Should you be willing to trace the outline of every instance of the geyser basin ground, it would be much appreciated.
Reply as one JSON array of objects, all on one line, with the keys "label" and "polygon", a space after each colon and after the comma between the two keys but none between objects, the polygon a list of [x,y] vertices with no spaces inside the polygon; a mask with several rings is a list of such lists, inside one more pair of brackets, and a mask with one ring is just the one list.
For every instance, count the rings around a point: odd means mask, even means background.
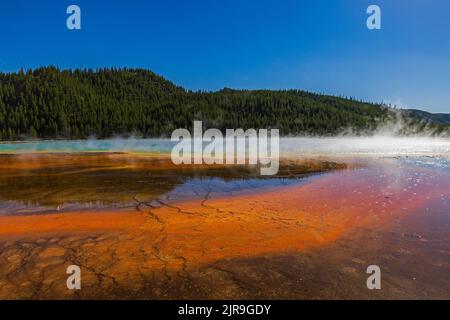
[{"label": "geyser basin ground", "polygon": [[[278,176],[262,179],[255,168],[222,166],[173,166],[166,154],[170,142],[151,140],[146,149],[144,140],[127,140],[75,142],[40,142],[1,145],[0,166],[0,297],[8,299],[23,298],[272,298],[365,298],[450,298],[450,211],[450,163],[448,155],[449,142],[445,140],[392,140],[381,143],[374,140],[305,139],[285,139],[281,144],[283,158]],[[66,267],[72,264],[80,265],[82,272],[82,291],[69,291],[66,286]],[[367,290],[365,269],[372,264],[379,265],[382,271],[382,290]]]}]

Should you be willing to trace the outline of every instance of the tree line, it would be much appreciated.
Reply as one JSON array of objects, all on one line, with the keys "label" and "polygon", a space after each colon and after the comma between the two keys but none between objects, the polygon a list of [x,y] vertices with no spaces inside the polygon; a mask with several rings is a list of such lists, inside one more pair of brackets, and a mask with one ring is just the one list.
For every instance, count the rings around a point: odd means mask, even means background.
[{"label": "tree line", "polygon": [[[175,128],[192,128],[193,120],[202,120],[205,128],[218,128],[224,131],[227,128],[279,128],[282,135],[334,135],[350,127],[356,133],[368,132],[375,129],[378,125],[393,117],[395,110],[385,105],[360,101],[355,99],[316,94],[299,90],[235,90],[226,88],[216,92],[189,91],[148,70],[142,69],[118,68],[61,70],[51,66],[30,70],[22,70],[12,73],[0,73],[0,140],[13,140],[35,138],[63,138],[72,139],[93,136],[100,138],[133,135],[145,137],[168,137]],[[448,130],[448,126],[433,125],[438,132]]]}]

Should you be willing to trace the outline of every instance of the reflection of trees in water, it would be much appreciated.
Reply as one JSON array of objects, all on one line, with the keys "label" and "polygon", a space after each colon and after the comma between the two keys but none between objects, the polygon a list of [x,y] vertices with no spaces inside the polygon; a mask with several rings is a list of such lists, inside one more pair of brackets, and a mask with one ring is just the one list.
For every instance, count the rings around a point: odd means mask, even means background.
[{"label": "reflection of trees in water", "polygon": [[[184,166],[174,166],[168,158],[150,158],[126,155],[117,155],[109,157],[104,154],[71,155],[67,154],[42,154],[27,158],[23,156],[0,157],[0,199],[4,201],[18,201],[27,205],[56,207],[65,203],[79,203],[109,205],[116,203],[133,203],[136,195],[143,199],[154,199],[159,198],[189,180],[218,179],[228,182],[237,180],[244,181],[258,179],[266,179],[281,178],[285,179],[298,178],[310,173],[335,169],[340,166],[329,162],[317,162],[305,164],[282,162],[278,174],[272,177],[260,176],[258,166],[200,166],[196,165]],[[15,166],[16,161],[21,162],[22,166]],[[215,188],[222,188],[216,184]]]}]

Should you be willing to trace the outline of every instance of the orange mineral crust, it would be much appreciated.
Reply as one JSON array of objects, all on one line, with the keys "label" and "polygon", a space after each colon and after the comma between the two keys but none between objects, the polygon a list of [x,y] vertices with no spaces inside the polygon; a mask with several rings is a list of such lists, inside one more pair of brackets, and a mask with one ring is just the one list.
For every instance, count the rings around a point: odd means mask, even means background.
[{"label": "orange mineral crust", "polygon": [[[217,265],[229,261],[237,267],[240,260],[292,256],[329,247],[355,230],[388,230],[396,220],[415,214],[433,202],[444,203],[450,189],[450,174],[446,171],[403,165],[395,160],[381,160],[354,167],[306,177],[291,185],[260,188],[241,192],[218,190],[202,180],[203,191],[188,199],[171,199],[160,196],[162,191],[154,192],[155,186],[160,189],[164,181],[167,191],[185,182],[171,181],[180,175],[173,173],[170,179],[157,176],[142,168],[128,176],[129,171],[118,171],[117,180],[103,170],[111,161],[101,154],[86,161],[102,161],[93,165],[97,170],[94,175],[72,174],[73,165],[61,164],[62,170],[56,170],[59,176],[41,183],[42,179],[34,180],[30,176],[22,179],[4,176],[3,182],[7,188],[0,193],[4,199],[25,199],[32,189],[38,191],[32,204],[45,205],[42,201],[48,198],[51,205],[63,196],[72,201],[79,201],[80,195],[90,200],[96,195],[106,200],[118,195],[130,202],[127,206],[117,207],[113,204],[92,208],[75,207],[33,212],[10,211],[6,205],[0,218],[0,298],[75,298],[80,297],[103,298],[145,297],[163,298],[184,297],[189,287],[195,283],[199,291],[192,293],[192,297],[237,297],[244,292],[224,286],[218,296],[210,291],[211,282],[222,281],[227,272]],[[83,291],[66,290],[66,268],[73,264],[80,266],[83,274]],[[28,174],[47,174],[29,169]],[[288,166],[285,172],[292,172],[298,168]],[[123,159],[121,155],[113,155],[113,159]],[[26,174],[20,170],[11,175]],[[222,179],[229,179],[228,172]],[[235,285],[228,280],[227,285]],[[62,162],[70,160],[63,157]]]},{"label": "orange mineral crust", "polygon": [[[173,203],[159,202],[159,207],[143,202],[137,207],[138,211],[73,212],[69,213],[22,216],[0,216],[0,235],[2,239],[23,237],[28,238],[56,235],[76,235],[88,232],[105,233],[115,232],[114,248],[127,256],[120,260],[127,264],[134,264],[132,255],[147,257],[139,262],[151,265],[161,263],[167,268],[179,268],[182,260],[184,268],[212,262],[216,260],[297,251],[326,244],[338,238],[350,229],[368,225],[380,226],[398,216],[406,214],[426,205],[430,199],[439,198],[449,188],[448,183],[433,183],[433,179],[446,180],[429,174],[419,185],[410,177],[417,177],[417,172],[404,172],[400,178],[381,172],[361,170],[343,171],[314,178],[310,183],[289,187],[281,187],[270,191],[241,195],[215,197],[214,193],[209,193],[202,199]],[[96,242],[89,253],[102,255],[102,251],[111,245],[110,240]],[[425,169],[421,169],[421,173],[427,173]]]},{"label": "orange mineral crust", "polygon": [[405,177],[405,182],[384,174],[374,177],[372,173],[363,170],[341,172],[319,178],[305,185],[277,189],[272,191],[253,194],[185,202],[148,210],[155,223],[161,226],[161,240],[158,244],[159,254],[168,254],[163,257],[168,261],[177,256],[186,257],[188,265],[206,263],[214,260],[298,251],[326,244],[338,238],[351,229],[371,225],[375,228],[384,226],[396,217],[407,214],[425,206],[428,201],[441,197],[449,189],[449,183],[431,186],[431,181],[425,181],[422,187]]},{"label": "orange mineral crust", "polygon": [[0,237],[7,236],[10,238],[21,237],[31,237],[43,234],[65,234],[81,232],[117,230],[127,230],[133,228],[137,228],[141,222],[138,218],[139,215],[134,211],[114,211],[90,212],[84,211],[82,212],[75,212],[56,214],[42,214],[18,216],[6,216],[0,217]]}]

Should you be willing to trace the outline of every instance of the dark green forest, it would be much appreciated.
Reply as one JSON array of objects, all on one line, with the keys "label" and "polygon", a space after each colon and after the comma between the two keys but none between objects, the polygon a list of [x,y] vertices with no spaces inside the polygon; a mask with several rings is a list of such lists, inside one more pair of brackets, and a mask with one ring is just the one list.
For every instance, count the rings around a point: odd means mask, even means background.
[{"label": "dark green forest", "polygon": [[[282,135],[333,135],[350,128],[356,133],[365,133],[375,130],[379,124],[395,120],[399,111],[382,104],[370,103],[347,98],[316,94],[298,90],[235,90],[226,88],[215,92],[189,91],[148,70],[122,68],[74,70],[60,70],[55,67],[44,67],[39,69],[0,74],[0,140],[15,140],[37,138],[85,138],[92,136],[99,138],[117,136],[168,137],[175,128],[191,128],[194,120],[203,120],[205,128],[212,127],[223,130],[227,128],[279,128]],[[408,125],[415,128],[412,132],[431,129],[438,134],[450,132],[448,124],[435,123],[417,115],[411,116],[405,113]]]}]

